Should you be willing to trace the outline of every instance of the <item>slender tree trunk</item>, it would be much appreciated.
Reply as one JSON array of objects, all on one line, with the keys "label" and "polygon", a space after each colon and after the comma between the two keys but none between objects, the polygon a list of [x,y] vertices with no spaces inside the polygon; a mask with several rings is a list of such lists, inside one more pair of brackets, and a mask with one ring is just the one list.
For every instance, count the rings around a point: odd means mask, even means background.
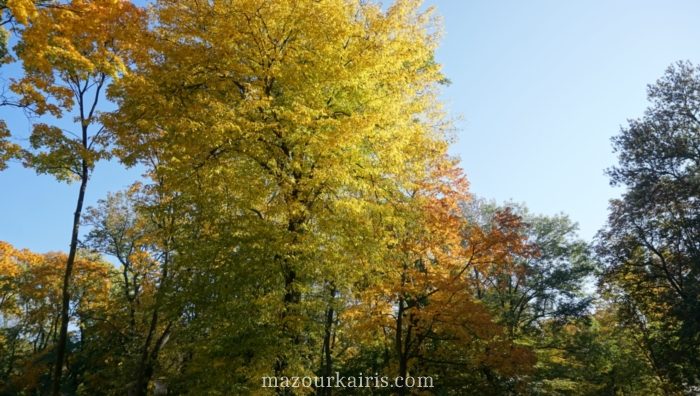
[{"label": "slender tree trunk", "polygon": [[[324,378],[330,377],[332,374],[333,361],[332,357],[333,337],[333,326],[335,319],[335,312],[333,308],[334,299],[335,299],[337,291],[331,282],[330,291],[329,305],[326,312],[326,316],[324,326],[324,334],[322,351],[321,376]],[[330,396],[332,393],[332,388],[328,386],[320,389],[318,393],[320,395]]]},{"label": "slender tree trunk", "polygon": [[[52,396],[60,396],[61,382],[67,346],[69,316],[70,290],[73,269],[76,257],[78,244],[80,222],[86,189],[89,176],[89,170],[87,161],[82,159],[81,182],[76,207],[74,214],[70,246],[69,253],[64,274],[62,289],[61,318],[61,322],[58,341],[56,347],[56,359],[54,369],[54,375],[52,385]],[[84,146],[87,147],[87,129],[83,126],[83,134]]]},{"label": "slender tree trunk", "polygon": [[148,338],[142,350],[142,354],[136,377],[134,392],[134,396],[146,396],[148,393],[148,386],[153,377],[160,350],[169,338],[173,322],[169,322],[161,334],[155,342],[152,349],[150,347],[157,328],[153,325],[158,322],[158,315],[154,314],[149,332]]},{"label": "slender tree trunk", "polygon": [[[284,305],[281,317],[284,337],[289,337],[292,345],[298,345],[301,341],[300,336],[297,330],[289,328],[286,323],[289,317],[297,314],[298,307],[301,301],[301,293],[297,290],[296,281],[296,272],[288,262],[284,265],[285,289],[285,294],[283,300]],[[282,353],[277,359],[275,366],[275,376],[279,378],[284,375],[289,363],[287,357]],[[288,395],[292,393],[288,388],[278,388],[276,390],[276,394],[281,395]]]},{"label": "slender tree trunk", "polygon": [[[396,337],[395,341],[398,360],[398,377],[401,377],[401,387],[397,387],[397,395],[402,396],[410,394],[411,390],[406,387],[406,378],[408,374],[409,361],[412,356],[411,351],[413,344],[414,331],[416,323],[416,319],[413,313],[407,311],[413,307],[407,304],[405,298],[401,297],[399,301],[396,326]],[[405,324],[406,326],[406,332],[402,331]]]},{"label": "slender tree trunk", "polygon": [[16,335],[12,337],[10,352],[10,356],[8,362],[7,368],[4,377],[7,378],[11,375],[13,371],[16,358],[17,340],[20,334],[16,334]]},{"label": "slender tree trunk", "polygon": [[[70,290],[73,269],[77,253],[80,225],[86,189],[90,174],[90,165],[86,157],[82,156],[80,160],[81,167],[79,175],[80,179],[80,187],[73,219],[69,254],[67,259],[62,288],[61,321],[59,336],[56,348],[56,356],[51,395],[60,396],[61,390],[61,382],[66,353],[68,337]],[[92,150],[88,133],[89,126],[93,120],[101,91],[107,77],[105,73],[100,73],[95,77],[99,77],[95,87],[94,96],[90,104],[85,102],[85,95],[89,88],[87,83],[82,87],[76,82],[76,97],[79,109],[79,117],[81,129],[81,148],[88,152]]]},{"label": "slender tree trunk", "polygon": [[[398,304],[395,341],[398,360],[399,365],[398,376],[402,377],[404,382],[407,371],[407,363],[406,359],[407,355],[406,349],[404,344],[405,342],[403,338],[403,321],[405,313],[405,306],[404,299],[400,297]],[[405,388],[398,388],[397,393],[402,396],[407,394]]]},{"label": "slender tree trunk", "polygon": [[[169,271],[170,257],[169,253],[170,245],[170,240],[166,239],[164,246],[164,253],[160,283],[156,291],[155,302],[152,313],[148,333],[142,349],[141,357],[137,368],[134,395],[137,396],[146,396],[148,392],[148,385],[152,379],[159,352],[162,346],[169,336],[172,322],[168,322],[166,327],[154,343],[154,338],[157,332],[160,319],[160,310],[167,283],[169,280]],[[153,342],[153,348],[150,347]]]},{"label": "slender tree trunk", "polygon": [[[403,330],[405,316],[408,308],[405,296],[403,293],[398,302],[398,306],[396,323],[395,346],[399,365],[398,376],[402,377],[403,382],[402,387],[398,388],[397,395],[402,396],[409,394],[406,392],[405,385],[406,375],[408,371],[408,361],[410,341],[411,324],[409,323],[405,338]],[[407,284],[407,266],[404,262],[401,278],[401,284],[402,288]]]}]

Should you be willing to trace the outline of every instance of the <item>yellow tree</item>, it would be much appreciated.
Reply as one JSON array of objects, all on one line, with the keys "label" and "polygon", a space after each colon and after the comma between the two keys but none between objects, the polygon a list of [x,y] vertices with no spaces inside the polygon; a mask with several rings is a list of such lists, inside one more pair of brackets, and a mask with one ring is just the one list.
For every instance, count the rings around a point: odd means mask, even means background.
[{"label": "yellow tree", "polygon": [[[0,341],[2,372],[0,379],[0,391],[11,394],[36,391],[45,392],[44,384],[50,379],[50,351],[60,332],[63,269],[68,256],[63,253],[38,254],[27,250],[19,250],[0,240],[0,304],[1,330],[6,339]],[[77,327],[83,337],[86,330],[86,320],[105,307],[108,303],[112,269],[111,265],[93,257],[81,255],[75,261],[75,279],[71,286],[71,297],[72,317],[77,320]]]},{"label": "yellow tree", "polygon": [[[120,107],[107,124],[117,134],[122,158],[127,164],[141,162],[150,168],[152,177],[192,205],[192,213],[220,251],[209,260],[191,258],[181,264],[196,271],[205,267],[241,279],[252,279],[253,286],[228,294],[247,303],[227,302],[227,310],[239,303],[241,311],[258,321],[257,327],[269,329],[270,341],[261,344],[272,352],[259,354],[260,364],[245,363],[251,366],[272,368],[277,375],[293,372],[300,374],[309,370],[318,350],[314,338],[319,327],[308,328],[319,310],[325,311],[318,289],[330,285],[322,300],[326,301],[333,290],[347,297],[352,281],[337,274],[359,276],[363,268],[339,252],[340,245],[351,247],[348,223],[360,224],[370,205],[404,187],[404,181],[426,171],[426,161],[445,152],[444,123],[438,111],[437,90],[443,78],[433,58],[437,27],[429,12],[421,13],[419,1],[399,1],[384,11],[378,4],[340,0],[273,2],[254,0],[235,2],[159,1],[154,8],[157,23],[151,36],[151,58],[138,60],[136,71],[111,90]],[[244,289],[253,295],[241,298]]]},{"label": "yellow tree", "polygon": [[59,395],[67,342],[71,278],[78,245],[80,219],[88,180],[96,162],[108,157],[108,138],[98,122],[99,104],[109,80],[124,73],[134,41],[134,30],[142,21],[142,12],[129,2],[120,0],[76,0],[37,9],[34,2],[15,0],[8,4],[19,22],[23,24],[16,51],[24,72],[21,77],[12,81],[11,88],[20,97],[19,104],[29,108],[38,115],[48,114],[57,118],[71,114],[76,121],[77,131],[63,129],[59,124],[38,123],[34,125],[30,140],[32,150],[25,152],[25,163],[39,172],[53,175],[60,181],[80,183],[71,232],[70,248],[66,262],[62,288],[62,309],[59,337],[56,346],[56,360],[52,394]]},{"label": "yellow tree", "polygon": [[[30,15],[36,15],[37,9],[49,5],[47,0],[11,0],[0,3],[0,65],[11,63],[14,59],[8,46],[11,32],[16,29],[16,22],[27,23],[28,19]],[[20,146],[10,141],[11,135],[9,129],[4,121],[0,121],[0,170],[4,170],[7,166],[7,162],[18,157],[21,150]],[[15,98],[10,97],[6,92],[6,86],[0,87],[0,106],[20,106]]]}]

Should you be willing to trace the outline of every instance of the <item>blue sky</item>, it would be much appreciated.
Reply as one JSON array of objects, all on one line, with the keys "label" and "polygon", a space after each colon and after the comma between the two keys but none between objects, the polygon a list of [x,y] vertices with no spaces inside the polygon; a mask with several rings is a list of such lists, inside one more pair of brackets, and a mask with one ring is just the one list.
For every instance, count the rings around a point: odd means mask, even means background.
[{"label": "blue sky", "polygon": [[525,202],[533,212],[549,214],[564,212],[580,225],[580,235],[590,240],[606,220],[608,200],[619,195],[620,191],[609,186],[604,170],[616,162],[609,140],[628,119],[641,116],[646,106],[646,86],[659,78],[670,64],[680,59],[700,63],[700,24],[696,21],[700,11],[700,1],[658,1],[630,0],[598,1],[526,0],[429,1],[443,17],[445,34],[437,57],[453,84],[445,90],[444,97],[451,115],[460,116],[458,140],[452,152],[460,156],[474,194],[487,198]]},{"label": "blue sky", "polygon": [[[646,106],[646,85],[660,77],[668,65],[678,60],[689,60],[700,64],[700,23],[700,2],[689,0],[644,1],[482,0],[428,0],[443,18],[445,34],[437,56],[452,84],[445,91],[443,97],[450,115],[457,120],[457,141],[451,153],[460,156],[472,190],[478,196],[499,201],[510,200],[527,204],[533,212],[548,214],[564,212],[581,225],[581,236],[589,240],[604,223],[609,199],[620,193],[611,187],[602,170],[616,163],[609,140],[628,119],[640,116]],[[0,240],[38,251],[67,250],[77,185],[58,184],[50,176],[37,176],[31,171],[14,165],[0,174]],[[92,204],[108,192],[123,189],[140,173],[103,162],[96,170],[87,191],[87,203]],[[1,108],[0,114],[19,136],[28,136],[29,124],[23,116]],[[13,71],[5,69],[2,74],[7,77]]]}]

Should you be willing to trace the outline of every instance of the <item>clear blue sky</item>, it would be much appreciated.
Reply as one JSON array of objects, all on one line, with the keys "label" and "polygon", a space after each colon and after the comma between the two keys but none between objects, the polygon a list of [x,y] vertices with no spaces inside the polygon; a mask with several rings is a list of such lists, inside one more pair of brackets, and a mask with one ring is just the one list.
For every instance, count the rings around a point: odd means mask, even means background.
[{"label": "clear blue sky", "polygon": [[610,188],[603,170],[616,162],[609,140],[628,119],[640,116],[646,107],[646,85],[657,80],[671,63],[682,59],[700,63],[700,1],[593,0],[487,0],[443,0],[426,2],[435,6],[444,19],[445,34],[437,57],[453,84],[445,90],[444,96],[452,116],[460,116],[458,141],[452,151],[461,157],[474,194],[500,201],[511,199],[528,205],[532,211],[547,214],[563,212],[579,223],[582,237],[591,238],[606,220],[608,199],[619,195],[620,190]]},{"label": "clear blue sky", "polygon": [[[594,1],[535,0],[523,1],[469,0],[429,0],[426,5],[435,5],[443,18],[445,35],[437,57],[453,84],[445,89],[444,98],[451,116],[458,119],[457,142],[451,152],[460,156],[474,193],[484,198],[524,202],[535,212],[549,214],[564,212],[580,223],[582,236],[590,239],[605,221],[608,200],[620,192],[609,187],[603,170],[615,163],[609,140],[627,119],[640,116],[646,106],[646,85],[656,80],[673,61],[684,59],[700,64],[700,1],[687,0],[645,1],[636,0]],[[66,186],[15,165],[0,174],[0,240],[38,251],[67,250],[77,185]],[[118,165],[100,164],[88,189],[87,200],[90,205],[108,192],[122,189],[138,176],[138,171],[124,171]],[[26,136],[30,130],[26,119],[1,109],[0,114],[17,133]]]}]

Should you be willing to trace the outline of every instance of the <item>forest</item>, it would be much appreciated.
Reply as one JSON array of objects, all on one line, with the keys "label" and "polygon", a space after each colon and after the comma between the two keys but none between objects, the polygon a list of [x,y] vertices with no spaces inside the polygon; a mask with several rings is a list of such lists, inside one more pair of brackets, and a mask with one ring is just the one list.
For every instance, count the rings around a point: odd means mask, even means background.
[{"label": "forest", "polygon": [[[618,164],[606,170],[610,183],[621,188],[621,197],[610,201],[607,223],[592,240],[584,240],[568,215],[539,215],[517,202],[500,203],[470,194],[467,171],[449,151],[455,131],[439,94],[450,81],[435,58],[441,31],[439,19],[418,0],[396,0],[387,6],[361,0],[156,0],[145,5],[122,0],[2,0],[1,75],[14,66],[18,75],[2,79],[1,108],[31,118],[31,133],[25,141],[3,121],[0,125],[0,170],[19,165],[69,184],[76,191],[71,229],[64,230],[67,251],[37,252],[0,241],[0,395],[606,395],[694,395],[700,393],[700,68],[685,60],[673,64],[648,87],[647,111],[633,116],[612,141]],[[95,170],[107,162],[138,169],[142,177],[88,205],[85,198]],[[23,186],[1,185],[3,193]]]}]

